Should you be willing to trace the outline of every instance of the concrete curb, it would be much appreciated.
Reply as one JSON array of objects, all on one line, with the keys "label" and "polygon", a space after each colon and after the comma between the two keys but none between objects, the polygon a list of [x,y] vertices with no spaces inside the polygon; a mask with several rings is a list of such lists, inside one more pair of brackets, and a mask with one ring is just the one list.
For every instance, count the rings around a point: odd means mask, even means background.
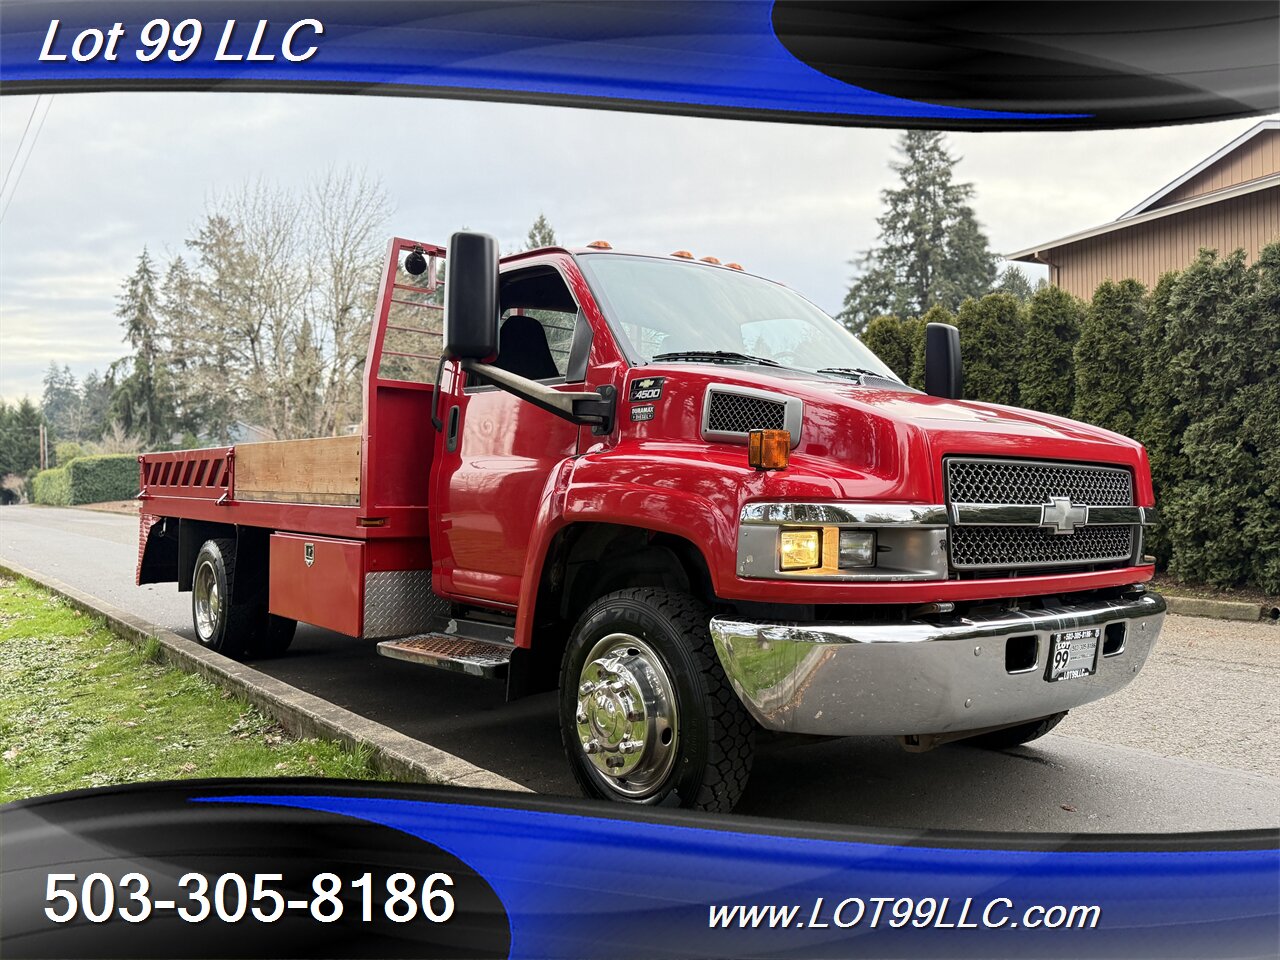
[{"label": "concrete curb", "polygon": [[1256,603],[1172,596],[1162,594],[1167,603],[1168,613],[1186,616],[1194,616],[1253,622],[1274,620],[1273,607]]},{"label": "concrete curb", "polygon": [[237,694],[279,722],[286,730],[298,737],[328,739],[352,748],[362,746],[369,750],[374,768],[399,780],[532,793],[528,788],[283,682],[246,665],[215,654],[178,635],[132,615],[60,581],[0,558],[0,572],[27,579],[57,594],[82,611],[104,619],[111,630],[134,643],[157,639],[165,660],[180,670],[197,674]]}]

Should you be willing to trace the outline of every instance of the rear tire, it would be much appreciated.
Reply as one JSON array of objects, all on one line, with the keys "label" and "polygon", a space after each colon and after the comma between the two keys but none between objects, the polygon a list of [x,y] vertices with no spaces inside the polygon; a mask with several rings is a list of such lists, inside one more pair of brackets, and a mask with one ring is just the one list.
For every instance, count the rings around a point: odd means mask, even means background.
[{"label": "rear tire", "polygon": [[196,557],[192,587],[192,612],[197,642],[208,649],[235,659],[242,659],[254,635],[255,611],[253,604],[234,603],[233,585],[235,581],[236,541],[230,538],[206,540]]},{"label": "rear tire", "polygon": [[560,715],[562,740],[574,777],[587,796],[621,802],[729,812],[741,796],[752,764],[755,726],[725,677],[709,633],[710,612],[691,596],[656,588],[632,588],[611,593],[593,603],[580,618],[565,651],[560,680]]},{"label": "rear tire", "polygon": [[296,620],[271,614],[264,608],[259,608],[256,612],[256,629],[248,645],[248,655],[255,658],[269,658],[279,656],[286,652],[294,637],[297,625]]},{"label": "rear tire", "polygon": [[1067,715],[1069,711],[1063,711],[1058,713],[1030,722],[965,739],[959,742],[986,749],[1000,750],[1015,747],[1039,739],[1055,728]]}]

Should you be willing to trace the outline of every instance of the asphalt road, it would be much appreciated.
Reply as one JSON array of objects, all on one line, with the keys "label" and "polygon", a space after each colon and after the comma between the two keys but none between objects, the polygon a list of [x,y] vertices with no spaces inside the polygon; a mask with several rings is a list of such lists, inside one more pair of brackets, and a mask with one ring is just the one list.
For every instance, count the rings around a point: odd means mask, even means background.
[{"label": "asphalt road", "polygon": [[[954,744],[919,756],[902,752],[892,740],[857,738],[820,741],[777,739],[763,741],[740,813],[869,826],[1014,831],[1109,832],[1218,830],[1280,826],[1280,688],[1275,665],[1280,656],[1280,626],[1171,617],[1144,672],[1120,695],[1074,712],[1054,733],[1030,746],[994,753]],[[543,793],[575,793],[561,753],[551,693],[507,705],[500,685],[376,656],[372,644],[303,626],[286,657],[255,662],[254,667]],[[23,506],[0,508],[0,557],[43,572],[184,636],[191,637],[189,597],[170,584],[136,587],[137,525],[135,518],[81,510]]]}]

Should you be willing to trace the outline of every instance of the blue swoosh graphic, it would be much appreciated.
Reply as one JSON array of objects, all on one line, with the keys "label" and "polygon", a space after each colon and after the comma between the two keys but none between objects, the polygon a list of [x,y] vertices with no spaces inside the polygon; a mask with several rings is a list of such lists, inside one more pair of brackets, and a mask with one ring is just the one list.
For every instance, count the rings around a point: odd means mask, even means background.
[{"label": "blue swoosh graphic", "polygon": [[[889,956],[933,955],[986,957],[1051,951],[1054,956],[1218,956],[1274,940],[1280,901],[1280,853],[1275,850],[1085,851],[958,849],[779,836],[490,806],[342,796],[244,795],[192,798],[198,802],[272,805],[332,813],[386,826],[434,844],[466,862],[490,884],[509,912],[513,957],[611,955],[696,956],[722,955],[819,956],[850,952],[853,937],[860,952]],[[994,898],[1007,897],[1018,909],[1033,904],[1101,905],[1103,918],[1094,930],[934,929],[752,929],[748,933],[707,929],[710,904],[809,904],[824,896],[828,913],[841,898],[852,897],[951,897],[953,920],[963,900],[973,897],[977,910]]]},{"label": "blue swoosh graphic", "polygon": [[[409,86],[463,92],[572,98],[625,104],[648,103],[842,117],[1007,121],[1066,119],[1089,115],[994,111],[930,104],[879,93],[835,80],[795,58],[776,37],[772,22],[773,0],[634,4],[595,4],[339,3],[323,0],[310,4],[223,2],[211,18],[208,4],[126,2],[106,6],[39,2],[8,6],[0,30],[0,81],[154,81],[159,88],[166,81],[321,83]],[[141,26],[155,16],[202,18],[203,37],[195,55],[178,64],[164,56],[145,64],[134,55]],[[123,21],[128,32],[115,62],[38,61],[51,18],[62,18],[57,51],[66,53],[79,30]],[[227,19],[240,21],[231,50],[244,52],[261,17],[274,24],[263,49],[277,51],[275,62],[220,62],[213,59]],[[279,41],[288,23],[314,16],[326,24],[315,56],[300,64],[279,57]],[[313,42],[303,33],[300,49]]]}]

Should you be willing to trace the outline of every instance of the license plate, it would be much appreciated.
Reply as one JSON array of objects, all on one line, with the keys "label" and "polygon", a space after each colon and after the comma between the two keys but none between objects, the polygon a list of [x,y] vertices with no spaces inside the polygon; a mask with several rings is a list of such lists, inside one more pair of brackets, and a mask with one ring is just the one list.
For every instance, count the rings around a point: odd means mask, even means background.
[{"label": "license plate", "polygon": [[1092,675],[1095,671],[1101,628],[1091,628],[1073,631],[1051,634],[1047,680],[1052,681],[1067,680]]}]

